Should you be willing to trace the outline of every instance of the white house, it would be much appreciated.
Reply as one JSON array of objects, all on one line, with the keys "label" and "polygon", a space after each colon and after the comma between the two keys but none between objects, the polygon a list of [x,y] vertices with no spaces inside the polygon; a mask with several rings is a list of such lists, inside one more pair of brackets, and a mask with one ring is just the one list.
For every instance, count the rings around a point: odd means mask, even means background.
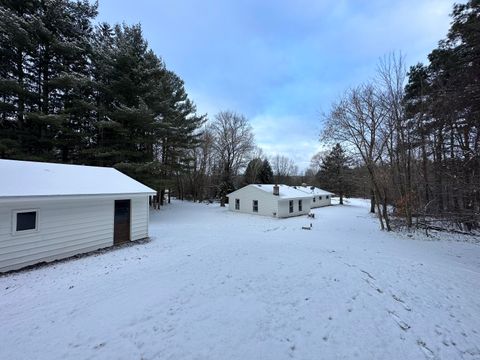
[{"label": "white house", "polygon": [[294,186],[294,188],[303,192],[310,195],[312,200],[312,204],[311,208],[316,208],[331,205],[331,198],[334,194],[330,192],[321,189],[313,186],[301,185],[303,186]]},{"label": "white house", "polygon": [[112,168],[9,160],[0,160],[0,272],[18,269],[35,263],[52,261],[126,242],[148,237],[149,196],[154,195],[155,191]]},{"label": "white house", "polygon": [[285,185],[261,184],[251,184],[237,190],[228,194],[229,202],[229,210],[239,212],[277,217],[282,218],[301,215],[308,214],[311,208],[311,196],[301,191]]}]

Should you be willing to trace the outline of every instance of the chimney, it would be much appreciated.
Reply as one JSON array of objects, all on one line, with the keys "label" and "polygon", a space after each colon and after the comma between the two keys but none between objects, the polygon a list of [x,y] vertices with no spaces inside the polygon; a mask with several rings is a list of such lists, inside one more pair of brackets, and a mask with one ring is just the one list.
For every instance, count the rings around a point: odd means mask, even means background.
[{"label": "chimney", "polygon": [[279,196],[279,187],[276,183],[273,187],[273,195],[278,196]]}]

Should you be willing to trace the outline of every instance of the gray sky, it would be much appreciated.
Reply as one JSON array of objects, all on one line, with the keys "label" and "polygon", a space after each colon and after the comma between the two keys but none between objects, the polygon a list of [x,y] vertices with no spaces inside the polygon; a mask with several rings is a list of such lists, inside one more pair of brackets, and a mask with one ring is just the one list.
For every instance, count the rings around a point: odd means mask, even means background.
[{"label": "gray sky", "polygon": [[299,0],[295,1],[253,0],[238,1],[216,0],[195,1],[191,0],[138,0],[134,1],[100,0],[98,20],[113,23],[141,23],[150,47],[164,59],[168,68],[174,71],[184,80],[187,91],[201,113],[208,113],[210,119],[220,110],[231,110],[247,115],[253,127],[257,144],[270,156],[277,153],[292,157],[302,170],[307,167],[311,157],[321,147],[318,138],[321,128],[321,113],[328,111],[331,103],[347,88],[367,80],[373,76],[378,58],[394,51],[401,51],[406,57],[408,66],[426,60],[426,56],[447,33],[450,22],[449,16],[454,0],[406,0],[402,1],[372,0]]}]

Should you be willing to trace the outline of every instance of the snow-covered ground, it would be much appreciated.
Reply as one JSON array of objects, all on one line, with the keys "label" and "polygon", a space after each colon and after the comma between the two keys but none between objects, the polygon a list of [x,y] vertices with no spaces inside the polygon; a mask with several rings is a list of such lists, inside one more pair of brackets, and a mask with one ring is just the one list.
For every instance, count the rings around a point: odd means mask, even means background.
[{"label": "snow-covered ground", "polygon": [[[368,214],[368,203],[353,199],[349,205],[315,209],[316,218],[311,220],[304,217],[280,219],[232,213],[215,205],[176,202],[151,215],[151,241],[149,242],[0,277],[0,359],[273,359],[480,359],[480,246],[473,243],[445,240],[428,241],[415,235],[411,237],[379,231],[377,221]],[[312,230],[301,230],[312,222]]]}]

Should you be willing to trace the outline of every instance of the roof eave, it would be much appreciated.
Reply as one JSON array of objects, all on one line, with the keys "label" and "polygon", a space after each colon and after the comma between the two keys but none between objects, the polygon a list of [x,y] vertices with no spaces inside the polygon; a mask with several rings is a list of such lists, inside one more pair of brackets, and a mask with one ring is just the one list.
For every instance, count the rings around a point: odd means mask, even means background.
[{"label": "roof eave", "polygon": [[152,192],[144,192],[124,193],[102,194],[69,194],[47,195],[28,195],[6,196],[0,196],[0,202],[16,202],[37,201],[60,200],[66,199],[73,200],[81,199],[86,198],[100,198],[105,199],[109,198],[132,197],[147,196],[156,195],[156,192],[150,191]]}]

